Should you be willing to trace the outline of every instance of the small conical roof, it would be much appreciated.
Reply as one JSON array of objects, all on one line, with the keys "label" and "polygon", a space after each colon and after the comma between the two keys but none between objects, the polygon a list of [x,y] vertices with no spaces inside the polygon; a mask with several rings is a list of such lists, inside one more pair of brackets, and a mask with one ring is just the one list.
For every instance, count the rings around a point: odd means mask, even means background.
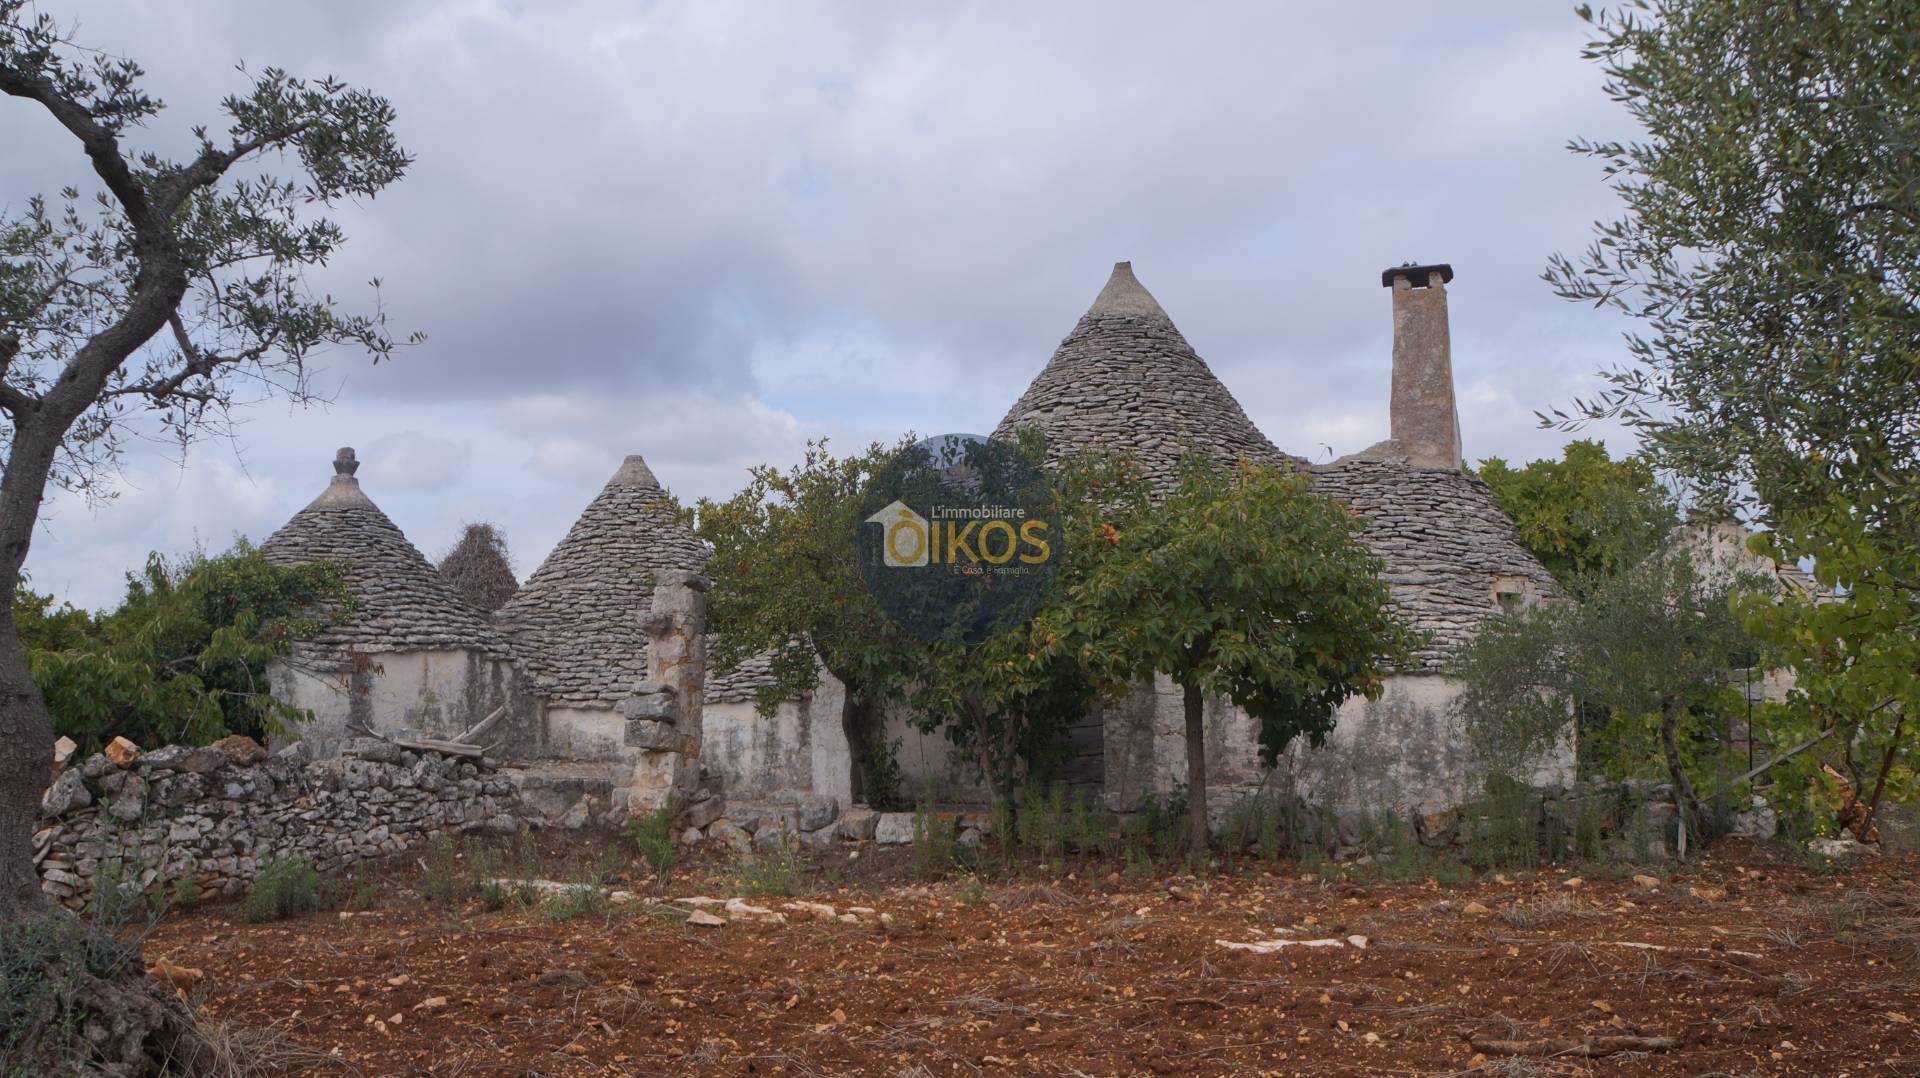
[{"label": "small conical roof", "polygon": [[380,653],[421,650],[472,649],[503,657],[509,655],[505,641],[480,613],[463,601],[397,527],[362,491],[354,473],[359,465],[351,448],[342,448],[333,462],[335,474],[327,488],[259,547],[262,555],[270,564],[291,565],[330,561],[346,563],[346,585],[358,602],[343,623],[327,627],[295,648],[304,660],[327,669],[344,669],[349,652]]},{"label": "small conical roof", "polygon": [[994,437],[1010,438],[1022,427],[1036,426],[1045,434],[1050,459],[1094,448],[1131,454],[1156,488],[1164,490],[1177,481],[1179,460],[1191,450],[1227,466],[1244,457],[1257,463],[1293,467],[1305,462],[1281,452],[1248,418],[1243,409],[1192,348],[1157,301],[1134,276],[1130,262],[1119,262],[1089,309],[994,431]]},{"label": "small conical roof", "polygon": [[665,569],[701,570],[708,555],[705,547],[678,516],[667,495],[641,457],[629,455],[547,558],[496,616],[531,669],[537,690],[554,702],[588,706],[617,705],[646,674],[646,640],[639,623],[650,610],[652,573]]}]

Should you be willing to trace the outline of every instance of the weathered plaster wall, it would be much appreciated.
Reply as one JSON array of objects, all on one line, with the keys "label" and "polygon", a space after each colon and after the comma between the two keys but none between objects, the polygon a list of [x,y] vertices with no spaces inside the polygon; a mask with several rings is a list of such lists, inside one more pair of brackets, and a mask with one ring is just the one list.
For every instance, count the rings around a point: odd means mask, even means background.
[{"label": "weathered plaster wall", "polygon": [[281,701],[311,711],[314,717],[298,730],[316,759],[336,753],[341,740],[354,736],[350,723],[392,736],[450,737],[466,731],[503,704],[509,708],[508,720],[490,735],[504,739],[500,755],[518,759],[535,753],[541,740],[532,720],[536,707],[525,691],[524,676],[509,663],[474,650],[449,649],[380,653],[367,656],[367,667],[355,673],[321,674],[280,661],[268,668],[271,691]]},{"label": "weathered plaster wall", "polygon": [[[1352,809],[1405,811],[1424,802],[1457,803],[1469,794],[1477,773],[1453,707],[1463,687],[1458,680],[1441,675],[1402,674],[1389,679],[1379,700],[1350,699],[1338,712],[1336,727],[1319,749],[1300,742],[1289,748],[1272,778],[1259,766],[1258,723],[1221,698],[1206,700],[1208,768],[1211,807],[1216,813],[1261,786]],[[1136,807],[1146,793],[1164,794],[1184,784],[1186,771],[1183,704],[1180,689],[1163,677],[1106,709],[1106,802],[1118,812]],[[1568,784],[1574,779],[1574,753],[1570,725],[1568,739],[1531,770],[1536,784]]]},{"label": "weathered plaster wall", "polygon": [[919,800],[930,789],[938,802],[949,804],[985,804],[990,798],[988,787],[973,760],[954,748],[943,729],[924,734],[912,724],[910,712],[897,708],[886,715],[883,730],[887,740],[895,743],[896,758],[901,770],[900,793],[910,800]]},{"label": "weathered plaster wall", "polygon": [[703,761],[729,800],[749,802],[796,802],[810,793],[834,799],[843,806],[851,801],[848,747],[840,719],[844,689],[832,678],[826,678],[811,695],[782,703],[772,716],[760,716],[751,702],[706,703],[703,716]]},{"label": "weathered plaster wall", "polygon": [[549,704],[542,709],[542,736],[540,744],[542,756],[579,761],[626,762],[628,751],[624,745],[625,719],[616,708]]}]

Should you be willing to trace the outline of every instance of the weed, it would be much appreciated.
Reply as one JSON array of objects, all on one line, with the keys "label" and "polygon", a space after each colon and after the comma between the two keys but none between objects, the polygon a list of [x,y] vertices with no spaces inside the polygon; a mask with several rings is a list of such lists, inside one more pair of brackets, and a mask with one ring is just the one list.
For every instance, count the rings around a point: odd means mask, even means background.
[{"label": "weed", "polygon": [[655,874],[664,877],[670,873],[675,861],[676,852],[672,828],[673,816],[670,806],[663,805],[644,815],[628,819],[624,827],[625,837]]},{"label": "weed", "polygon": [[582,883],[550,895],[540,906],[541,915],[547,920],[556,922],[576,920],[585,917],[604,916],[609,907],[609,898],[599,887],[589,883]]},{"label": "weed", "polygon": [[978,905],[986,901],[987,893],[984,883],[979,876],[970,874],[955,888],[954,895],[956,901],[966,905]]},{"label": "weed", "polygon": [[916,875],[923,879],[940,879],[945,877],[954,867],[957,839],[956,830],[957,820],[951,817],[944,817],[934,810],[930,801],[923,801],[915,811],[913,821],[913,868]]},{"label": "weed", "polygon": [[304,854],[268,860],[261,868],[245,901],[245,912],[248,919],[254,921],[277,920],[330,908],[338,904],[338,887],[333,881],[323,878]]},{"label": "weed", "polygon": [[1569,895],[1561,894],[1549,894],[1539,896],[1505,907],[1499,911],[1500,919],[1512,927],[1531,930],[1557,924],[1578,913],[1580,908],[1578,902]]},{"label": "weed", "polygon": [[733,885],[742,895],[793,897],[801,892],[801,868],[799,856],[785,835],[777,847],[756,849],[742,854],[733,861],[728,874]]},{"label": "weed", "polygon": [[425,859],[425,866],[419,887],[420,896],[428,901],[449,905],[460,897],[460,879],[457,862],[458,857],[452,842],[443,836],[434,839],[429,845]]}]

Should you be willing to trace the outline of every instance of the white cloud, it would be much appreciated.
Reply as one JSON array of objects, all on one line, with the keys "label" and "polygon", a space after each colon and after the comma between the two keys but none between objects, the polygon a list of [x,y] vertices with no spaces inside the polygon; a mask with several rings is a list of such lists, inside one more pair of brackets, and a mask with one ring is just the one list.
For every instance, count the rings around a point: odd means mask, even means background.
[{"label": "white cloud", "polygon": [[[752,462],[791,462],[810,436],[848,448],[901,433],[991,430],[1097,292],[1113,260],[1128,259],[1250,414],[1283,449],[1315,458],[1357,450],[1385,435],[1390,324],[1378,270],[1409,258],[1452,261],[1454,349],[1469,454],[1555,454],[1566,436],[1536,429],[1531,413],[1591,387],[1591,371],[1619,355],[1618,323],[1557,301],[1536,278],[1549,252],[1583,245],[1589,221],[1613,210],[1597,170],[1561,148],[1570,135],[1623,133],[1579,49],[1582,25],[1560,6],[1477,0],[1446,6],[1170,5],[1133,0],[1040,5],[772,5],[734,0],[637,5],[601,0],[433,0],[273,6],[204,0],[187,20],[170,6],[94,0],[75,4],[81,39],[138,58],[170,109],[135,137],[174,147],[240,84],[233,61],[339,75],[390,96],[417,164],[404,182],[372,202],[341,208],[350,244],[313,283],[361,307],[377,274],[391,319],[430,338],[376,368],[351,355],[332,356],[324,382],[341,390],[325,411],[258,407],[240,433],[245,465],[224,446],[200,447],[183,478],[144,452],[131,460],[127,496],[95,515],[61,499],[29,562],[37,582],[101,604],[147,550],[270,532],[325,484],[334,447],[356,445],[367,490],[429,555],[446,547],[466,520],[492,519],[506,528],[525,574],[628,452],[640,452],[682,498],[730,493]],[[0,206],[89,176],[71,141],[25,104],[0,102]]]}]

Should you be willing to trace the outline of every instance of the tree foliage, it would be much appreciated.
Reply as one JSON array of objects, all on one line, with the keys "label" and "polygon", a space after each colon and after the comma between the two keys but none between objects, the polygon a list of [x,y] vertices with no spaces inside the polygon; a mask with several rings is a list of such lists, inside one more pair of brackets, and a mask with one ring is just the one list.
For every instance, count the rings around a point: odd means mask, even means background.
[{"label": "tree foliage", "polygon": [[1767,725],[1777,748],[1785,749],[1818,736],[1823,750],[1798,756],[1773,768],[1777,805],[1805,818],[1831,807],[1830,791],[1819,771],[1822,762],[1837,761],[1872,812],[1885,802],[1920,799],[1920,633],[1920,590],[1904,582],[1920,577],[1920,560],[1910,548],[1890,542],[1841,505],[1825,513],[1784,517],[1777,530],[1757,537],[1756,546],[1777,556],[1808,541],[1802,528],[1817,529],[1821,555],[1813,568],[1822,593],[1789,592],[1779,597],[1748,596],[1740,607],[1763,646],[1766,663],[1791,671],[1795,680],[1783,705],[1767,712]]},{"label": "tree foliage", "polygon": [[756,702],[761,714],[771,714],[781,701],[815,690],[822,668],[846,686],[844,725],[855,762],[856,796],[860,795],[867,751],[876,741],[882,707],[903,699],[910,683],[925,670],[926,649],[885,615],[860,577],[854,540],[861,523],[862,498],[869,483],[899,451],[912,444],[910,436],[892,448],[874,442],[862,454],[833,457],[825,441],[810,442],[802,462],[785,471],[767,465],[750,468],[748,485],[726,501],[701,500],[695,508],[695,532],[713,547],[706,569],[715,582],[709,598],[710,656],[717,671],[731,671],[750,661],[766,661],[768,676],[757,690]]},{"label": "tree foliage", "polygon": [[0,93],[73,138],[71,163],[86,175],[50,197],[24,194],[6,199],[0,226],[0,540],[0,742],[0,921],[32,916],[45,906],[30,860],[31,826],[50,757],[52,726],[12,620],[16,590],[49,482],[99,496],[128,439],[158,430],[185,444],[229,429],[230,410],[267,395],[309,398],[308,359],[326,347],[345,345],[383,359],[397,346],[376,303],[371,313],[346,313],[308,281],[337,252],[345,233],[323,212],[342,200],[370,199],[403,175],[411,162],[394,133],[394,111],[386,99],[329,78],[309,82],[274,67],[243,75],[250,85],[222,101],[223,131],[196,125],[184,159],[126,144],[159,117],[163,104],[142,89],[139,64],[78,46],[28,0],[0,0]]},{"label": "tree foliage", "polygon": [[1493,771],[1524,764],[1564,732],[1577,707],[1599,719],[1599,728],[1588,731],[1583,750],[1617,777],[1644,777],[1649,766],[1666,772],[1697,836],[1707,824],[1699,780],[1704,770],[1722,771],[1731,721],[1746,714],[1740,679],[1755,668],[1757,644],[1733,609],[1732,599],[1748,593],[1775,594],[1775,586],[1761,577],[1709,562],[1702,552],[1677,537],[1628,569],[1600,580],[1584,600],[1542,603],[1490,618],[1456,658],[1452,672],[1465,682],[1459,704],[1475,754]]},{"label": "tree foliage", "polygon": [[1679,521],[1676,499],[1658,480],[1650,463],[1636,455],[1613,461],[1603,443],[1577,439],[1565,446],[1561,460],[1541,459],[1515,469],[1500,457],[1483,460],[1477,474],[1489,485],[1502,509],[1515,521],[1522,542],[1570,594],[1585,594],[1597,579],[1623,570],[1651,551]]},{"label": "tree foliage", "polygon": [[23,590],[14,605],[32,672],[51,713],[54,729],[93,752],[118,735],[148,747],[171,743],[205,744],[231,733],[281,736],[304,714],[270,696],[266,670],[271,661],[289,656],[294,643],[321,630],[333,615],[315,613],[324,606],[340,612],[351,608],[342,565],[326,563],[276,567],[243,541],[221,556],[194,553],[172,562],[154,553],[140,573],[128,575],[126,598],[118,608],[95,617]]},{"label": "tree foliage", "polygon": [[1790,726],[1890,735],[1902,714],[1912,724],[1910,658],[1920,647],[1920,444],[1920,56],[1920,24],[1906,0],[1818,0],[1785,4],[1757,0],[1648,0],[1587,15],[1596,31],[1586,53],[1607,73],[1606,90],[1644,129],[1639,140],[1573,143],[1604,166],[1624,206],[1580,259],[1554,258],[1545,277],[1564,297],[1618,308],[1641,323],[1628,339],[1629,361],[1606,373],[1606,390],[1549,418],[1573,425],[1597,417],[1619,417],[1641,432],[1649,459],[1687,479],[1705,499],[1737,506],[1771,532],[1757,544],[1786,563],[1812,560],[1819,580],[1846,588],[1836,604],[1798,602],[1748,608],[1775,661],[1807,679],[1785,719]]},{"label": "tree foliage", "polygon": [[518,590],[518,582],[514,574],[505,536],[497,526],[486,522],[467,524],[458,542],[440,561],[437,568],[441,576],[475,609],[490,614],[501,608]]},{"label": "tree foliage", "polygon": [[1197,850],[1207,843],[1203,700],[1208,695],[1227,698],[1260,723],[1260,752],[1268,765],[1298,736],[1318,746],[1334,725],[1334,710],[1353,695],[1377,696],[1390,669],[1409,655],[1418,639],[1394,614],[1378,560],[1358,539],[1362,525],[1340,501],[1311,493],[1308,477],[1244,463],[1225,471],[1195,456],[1183,462],[1178,488],[1156,503],[1142,485],[1112,504],[1105,521],[1070,538],[1093,554],[1083,572],[1068,580],[1058,603],[1036,619],[1042,639],[1076,657],[1102,684],[1125,685],[1164,674],[1183,689],[1188,746],[1189,828]]},{"label": "tree foliage", "polygon": [[1631,361],[1608,373],[1609,389],[1563,418],[1621,416],[1641,433],[1650,459],[1728,501],[1751,496],[1759,516],[1821,507],[1830,488],[1863,514],[1866,526],[1917,535],[1912,494],[1920,468],[1920,78],[1920,26],[1906,0],[1776,3],[1765,0],[1648,0],[1589,16],[1596,33],[1586,52],[1607,72],[1606,90],[1644,129],[1637,141],[1574,142],[1574,150],[1600,160],[1625,206],[1621,218],[1597,226],[1598,238],[1578,262],[1557,256],[1545,277],[1568,298],[1618,307],[1647,327],[1627,338]]}]

